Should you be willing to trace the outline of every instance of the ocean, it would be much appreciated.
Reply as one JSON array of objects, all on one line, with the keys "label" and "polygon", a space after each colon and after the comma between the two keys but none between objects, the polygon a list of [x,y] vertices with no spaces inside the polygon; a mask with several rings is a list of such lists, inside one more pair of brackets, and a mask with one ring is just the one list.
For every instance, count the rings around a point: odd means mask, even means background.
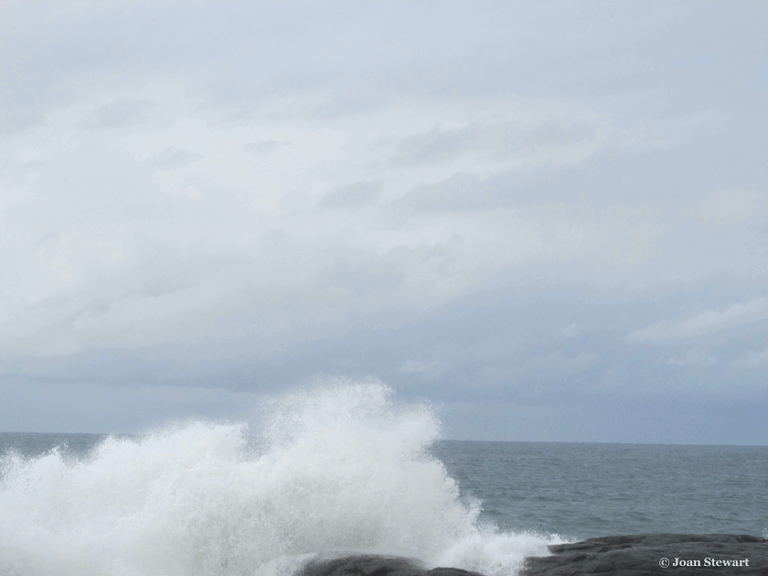
[{"label": "ocean", "polygon": [[234,575],[287,576],[312,556],[365,552],[402,555],[422,560],[427,566],[449,565],[497,576],[513,574],[527,555],[545,554],[547,544],[599,536],[653,532],[750,534],[764,537],[768,531],[768,447],[441,441],[440,425],[428,405],[399,405],[388,387],[372,383],[317,389],[275,400],[248,423],[183,422],[134,436],[0,433],[0,574],[5,576],[70,575]]}]

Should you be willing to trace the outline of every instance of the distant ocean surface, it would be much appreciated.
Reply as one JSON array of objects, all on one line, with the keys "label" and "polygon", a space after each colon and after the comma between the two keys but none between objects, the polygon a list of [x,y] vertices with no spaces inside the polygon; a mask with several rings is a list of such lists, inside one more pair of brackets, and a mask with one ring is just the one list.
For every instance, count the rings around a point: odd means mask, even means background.
[{"label": "distant ocean surface", "polygon": [[483,501],[482,517],[506,531],[531,531],[543,534],[558,534],[570,541],[619,534],[662,533],[726,533],[768,536],[768,447],[551,443],[471,442],[440,442],[434,450],[463,491]]},{"label": "distant ocean surface", "polygon": [[355,393],[348,390],[295,400],[278,409],[270,427],[254,439],[244,426],[192,423],[136,437],[109,437],[101,435],[0,433],[0,575],[70,574],[233,574],[288,575],[311,554],[350,552],[392,553],[419,558],[429,565],[454,565],[495,575],[512,574],[526,555],[545,554],[548,543],[608,535],[652,532],[766,534],[768,530],[768,447],[486,442],[440,441],[434,418],[425,409],[393,410],[387,387],[369,387]]}]

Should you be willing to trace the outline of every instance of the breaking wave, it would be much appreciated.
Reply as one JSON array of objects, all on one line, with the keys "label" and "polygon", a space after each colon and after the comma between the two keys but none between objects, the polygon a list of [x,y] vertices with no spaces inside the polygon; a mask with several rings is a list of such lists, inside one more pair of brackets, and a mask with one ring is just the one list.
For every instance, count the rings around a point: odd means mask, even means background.
[{"label": "breaking wave", "polygon": [[461,499],[457,484],[427,449],[439,436],[440,424],[426,405],[396,407],[392,390],[379,382],[326,386],[284,397],[263,408],[265,416],[251,438],[247,424],[192,422],[161,429],[133,438],[108,437],[85,458],[71,458],[61,448],[34,459],[10,453],[0,463],[0,574],[18,575],[245,575],[286,576],[315,554],[380,553],[415,557],[432,566],[453,566],[493,575],[512,574],[526,555],[545,554],[548,541],[538,536],[502,533],[478,523],[480,503]]}]

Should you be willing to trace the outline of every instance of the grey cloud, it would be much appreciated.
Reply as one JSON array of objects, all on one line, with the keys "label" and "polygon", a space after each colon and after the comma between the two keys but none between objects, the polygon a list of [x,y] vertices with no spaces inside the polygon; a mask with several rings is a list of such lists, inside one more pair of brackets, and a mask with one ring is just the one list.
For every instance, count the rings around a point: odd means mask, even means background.
[{"label": "grey cloud", "polygon": [[83,125],[88,128],[95,129],[100,129],[109,128],[128,123],[137,123],[146,119],[144,112],[148,111],[152,106],[153,102],[146,100],[124,99],[116,99],[107,105],[95,111],[83,119]]},{"label": "grey cloud", "polygon": [[741,368],[756,368],[764,366],[768,363],[768,348],[758,351],[752,351],[745,355],[738,358],[734,361],[734,366]]},{"label": "grey cloud", "polygon": [[483,208],[495,203],[496,190],[488,190],[482,186],[481,181],[475,174],[457,174],[435,185],[417,187],[400,198],[388,204],[387,207],[403,210],[469,210]]},{"label": "grey cloud", "polygon": [[[302,341],[267,358],[215,379],[242,382],[248,373],[259,375],[259,381],[297,382],[316,373],[360,375],[377,374],[406,394],[456,401],[491,400],[555,407],[591,403],[600,399],[621,403],[631,398],[668,399],[691,397],[718,399],[756,398],[768,401],[758,372],[743,374],[739,391],[721,383],[730,377],[728,361],[713,365],[694,363],[670,363],[667,352],[653,348],[640,348],[625,340],[626,327],[640,320],[657,307],[656,296],[634,296],[631,302],[622,301],[627,295],[606,301],[606,294],[569,283],[557,286],[521,288],[471,294],[431,309],[391,310],[368,313],[352,309],[342,324],[344,336]],[[348,301],[378,290],[380,297],[397,289],[402,281],[393,267],[385,279],[381,278],[387,267],[370,259],[363,277],[348,278],[341,268],[325,282],[336,289],[356,283],[354,292],[346,292]],[[564,340],[561,335],[562,325],[576,320],[583,327],[580,336]],[[742,333],[740,339],[758,347],[768,345],[765,335]],[[725,343],[710,353],[730,357],[743,346]]]},{"label": "grey cloud", "polygon": [[723,310],[709,309],[687,320],[677,321],[664,320],[650,326],[631,332],[628,336],[628,340],[637,342],[650,341],[664,341],[676,339],[694,338],[710,334],[736,326],[761,321],[768,313],[768,300],[764,298],[758,298],[745,303],[737,302]]},{"label": "grey cloud", "polygon": [[547,380],[554,379],[565,379],[574,375],[584,372],[598,364],[599,358],[593,353],[586,352],[570,356],[564,354],[559,351],[547,354],[538,354],[526,360],[523,364],[519,366],[520,374],[519,378],[528,380],[539,379]]},{"label": "grey cloud", "polygon": [[[716,192],[703,199],[715,187],[721,187],[723,182],[736,182],[746,186],[768,186],[765,174],[754,170],[759,160],[756,147],[747,147],[736,157],[730,153],[728,140],[754,130],[746,121],[728,127],[718,134],[704,135],[688,145],[665,149],[655,147],[629,146],[614,142],[607,144],[579,163],[554,165],[551,161],[529,170],[505,170],[482,179],[474,174],[460,173],[438,183],[415,188],[387,206],[407,210],[471,210],[533,205],[551,202],[585,202],[593,206],[614,205],[618,202],[627,205],[649,205],[663,197],[672,202],[691,202],[685,209],[704,222],[737,222],[746,218],[756,220],[766,214],[765,194],[754,191],[737,191]],[[535,138],[545,137],[551,126]],[[685,185],[677,185],[683,172]],[[750,138],[758,138],[755,131]],[[732,159],[723,163],[725,157]]]},{"label": "grey cloud", "polygon": [[359,114],[369,112],[386,107],[391,103],[391,99],[385,94],[379,91],[367,93],[358,90],[343,92],[337,95],[329,102],[320,107],[314,112],[313,116],[323,118],[334,118],[352,114]]},{"label": "grey cloud", "polygon": [[702,202],[693,208],[693,215],[705,223],[711,222],[722,225],[730,225],[745,222],[751,219],[765,217],[768,212],[768,193],[751,190],[717,190],[708,195]]},{"label": "grey cloud", "polygon": [[718,365],[719,360],[717,356],[711,354],[709,350],[700,348],[693,348],[688,350],[681,356],[674,356],[667,361],[668,365],[673,366],[680,366],[703,367]]},{"label": "grey cloud", "polygon": [[548,122],[530,130],[523,134],[521,138],[521,145],[528,146],[534,146],[557,143],[573,143],[589,139],[594,137],[594,131],[588,124],[564,124],[552,122]]},{"label": "grey cloud", "polygon": [[436,378],[451,368],[450,365],[439,363],[441,362],[429,361],[425,362],[416,360],[411,360],[405,362],[398,371],[399,372],[405,374],[416,374],[421,375],[427,378]]},{"label": "grey cloud", "polygon": [[322,199],[319,205],[320,208],[360,208],[374,204],[380,195],[384,184],[380,181],[371,181],[369,182],[360,182],[350,185],[338,188],[330,194]]},{"label": "grey cloud", "polygon": [[[340,86],[356,86],[361,93],[434,96],[524,93],[547,97],[586,97],[627,92],[642,86],[663,71],[665,81],[680,79],[680,70],[657,55],[680,51],[683,58],[689,54],[686,43],[710,41],[712,11],[639,6],[614,15],[608,27],[600,11],[589,7],[557,5],[537,9],[493,4],[470,11],[455,3],[444,9],[401,6],[395,13],[373,5],[342,9],[332,5],[314,9],[309,17],[324,24],[316,35],[309,34],[306,21],[281,8],[271,9],[267,15],[248,5],[236,5],[235,19],[225,28],[235,41],[237,57],[211,81],[216,97],[226,101],[252,99],[314,86],[338,91]],[[679,27],[671,25],[689,10],[704,33],[681,35]],[[731,38],[733,28],[742,19],[734,12],[717,38]],[[242,24],[249,21],[265,22],[258,36]],[[221,10],[203,15],[207,17],[222,18]],[[262,54],[275,54],[274,59],[263,59]],[[544,41],[540,28],[549,30]],[[636,37],[652,39],[638,44]],[[572,22],[580,22],[576,33]],[[193,23],[202,27],[205,19]],[[440,26],[428,25],[439,20]]]},{"label": "grey cloud", "polygon": [[[404,268],[418,268],[445,252],[438,250],[396,250],[384,257],[361,251],[336,251],[323,256],[336,265],[323,265],[321,278],[304,287],[275,290],[248,290],[224,301],[184,328],[194,336],[187,341],[129,350],[92,349],[73,356],[3,359],[1,372],[8,377],[47,382],[54,378],[67,381],[104,382],[130,387],[151,385],[212,388],[212,382],[223,391],[255,393],[285,389],[318,374],[379,375],[406,397],[421,396],[452,403],[485,402],[563,411],[574,427],[581,421],[577,414],[604,404],[604,416],[642,402],[672,403],[694,397],[705,413],[724,401],[766,404],[760,370],[742,371],[740,390],[720,385],[730,377],[727,362],[709,366],[670,364],[666,352],[637,346],[626,340],[627,327],[638,324],[663,301],[671,312],[687,300],[676,294],[608,293],[567,281],[544,286],[523,279],[533,277],[536,269],[520,270],[516,287],[469,294],[435,307],[367,307],[365,302],[398,302],[406,279]],[[765,334],[743,333],[740,338],[761,351],[768,345]],[[471,430],[449,420],[448,429],[465,439]],[[563,339],[563,326],[579,325],[580,334]],[[494,433],[507,435],[516,425],[511,421]],[[716,352],[733,356],[744,344]],[[598,440],[607,436],[583,437],[574,432],[569,439]],[[746,364],[757,365],[763,357],[757,352]],[[668,440],[682,441],[670,426]]]},{"label": "grey cloud", "polygon": [[244,152],[261,155],[265,155],[277,150],[282,147],[292,145],[292,142],[288,141],[266,140],[259,140],[254,142],[246,143],[242,149]]},{"label": "grey cloud", "polygon": [[[41,29],[18,35],[10,25],[2,29],[7,40],[9,98],[18,99],[22,108],[6,115],[9,123],[39,121],[43,110],[70,97],[69,83],[117,69],[145,75],[167,70],[186,72],[194,65],[211,67],[208,82],[213,97],[221,101],[262,99],[267,95],[315,87],[335,89],[343,85],[364,100],[372,94],[442,96],[449,94],[469,96],[517,94],[545,98],[587,99],[606,94],[625,96],[655,83],[677,90],[696,90],[697,97],[713,101],[723,96],[717,91],[697,89],[719,76],[725,86],[754,77],[753,67],[761,52],[754,43],[755,29],[744,30],[744,22],[762,22],[755,6],[734,8],[727,16],[715,7],[693,9],[688,5],[659,8],[640,5],[612,15],[608,26],[601,11],[588,6],[529,7],[494,5],[471,9],[454,4],[445,9],[402,6],[395,12],[371,4],[350,9],[332,5],[314,8],[302,19],[286,6],[237,4],[186,11],[179,5],[166,3],[137,10],[119,5],[104,9],[73,7],[68,27],[59,27],[53,37]],[[664,89],[654,98],[645,98],[642,107],[679,105]],[[699,55],[725,43],[736,58],[700,59]],[[319,32],[306,22],[324,22]],[[206,42],[189,42],[189,37],[205,38]],[[698,63],[681,69],[680,61]],[[44,74],[27,74],[29,70],[45,70]],[[224,67],[218,59],[231,55]],[[540,30],[545,27],[550,33],[543,39]],[[681,13],[689,26],[680,26]],[[439,19],[441,26],[427,25]]]},{"label": "grey cloud", "polygon": [[179,168],[191,164],[203,157],[201,154],[187,150],[180,150],[172,146],[165,149],[158,155],[149,160],[155,170],[167,170]]},{"label": "grey cloud", "polygon": [[436,184],[417,187],[385,206],[389,208],[400,210],[439,211],[467,211],[500,208],[534,203],[544,199],[532,189],[539,174],[551,168],[546,167],[540,171],[522,174],[511,172],[502,173],[483,179],[474,174],[458,173]]},{"label": "grey cloud", "polygon": [[[47,112],[70,102],[93,88],[93,84],[117,74],[124,88],[132,75],[147,80],[166,69],[186,73],[189,65],[198,66],[228,50],[228,42],[234,26],[239,22],[243,35],[253,35],[253,25],[237,17],[237,8],[226,26],[216,27],[212,22],[225,17],[219,10],[190,12],[172,4],[146,5],[139,10],[127,4],[113,3],[106,5],[79,5],[75,3],[58,3],[56,9],[32,15],[23,9],[4,10],[0,17],[0,35],[3,39],[3,52],[0,64],[3,81],[0,85],[0,132],[14,133],[45,122]],[[121,116],[126,110],[108,109],[84,119],[84,125],[95,128],[119,124]],[[191,38],[207,37],[205,42],[190,42]]]},{"label": "grey cloud", "polygon": [[[765,5],[632,4],[611,11],[585,4],[448,4],[307,6],[300,15],[289,5],[256,3],[108,5],[61,4],[64,15],[29,9],[25,27],[0,13],[3,50],[0,95],[2,252],[5,277],[0,313],[5,342],[0,363],[0,426],[39,430],[132,428],[171,415],[217,415],[265,390],[281,390],[316,374],[380,375],[406,396],[422,396],[457,407],[449,432],[465,439],[484,426],[485,438],[516,439],[545,429],[549,440],[764,441],[767,323],[739,310],[765,296],[765,230],[754,232],[766,213],[764,79]],[[195,183],[152,170],[184,166],[209,147],[272,155],[268,174],[257,173],[264,164],[237,152],[205,165]],[[318,178],[332,191],[319,208],[375,206],[382,190],[403,181],[425,183],[389,205],[401,213],[376,209],[353,212],[314,210]],[[609,268],[605,261],[635,219],[658,222],[639,266],[621,249]],[[161,127],[190,150],[168,149],[144,164],[134,161],[146,149],[157,150]],[[291,135],[297,158],[283,159],[280,140],[251,141],[266,127]],[[437,111],[418,135],[407,120],[412,109]],[[27,146],[46,148],[46,158],[17,166],[17,152]],[[510,241],[487,261],[486,231]],[[514,260],[518,243],[545,244],[524,261]],[[116,97],[125,94],[73,126],[72,115]],[[109,131],[82,133],[81,128],[142,128],[124,139]],[[198,203],[177,192],[191,184],[204,190]],[[285,239],[261,242],[270,227],[284,230]],[[605,230],[600,215],[628,213]],[[236,120],[226,115],[245,106],[252,111]],[[469,156],[484,165],[452,164]],[[594,150],[575,159],[568,149]],[[445,243],[452,234],[462,234],[464,242]],[[57,136],[71,133],[74,147]]]},{"label": "grey cloud", "polygon": [[398,154],[390,159],[394,165],[414,165],[418,164],[446,162],[461,154],[471,152],[486,152],[496,159],[507,159],[515,152],[536,146],[547,145],[567,144],[584,140],[594,137],[593,129],[587,124],[564,124],[551,121],[530,127],[516,121],[509,121],[484,126],[474,125],[459,129],[442,131],[436,126],[432,131],[405,138],[398,143]]},{"label": "grey cloud", "polygon": [[[247,420],[251,408],[258,401],[255,394],[247,392],[234,392],[213,387],[191,387],[180,385],[145,384],[135,383],[131,386],[105,386],[97,382],[85,381],[70,384],[5,377],[0,382],[0,414],[6,427],[18,431],[41,432],[69,432],[98,431],[104,433],[132,433],[175,420],[184,420],[197,417],[207,419],[240,417]],[[10,406],[14,409],[5,412],[4,408]]]},{"label": "grey cloud", "polygon": [[[40,109],[35,109],[28,104],[15,104],[5,103],[5,105],[0,107],[0,134],[5,133],[12,133],[22,131],[35,125],[43,124],[45,117]],[[0,98],[0,102],[6,99]]]},{"label": "grey cloud", "polygon": [[477,128],[471,127],[458,130],[441,131],[436,127],[430,132],[409,137],[400,141],[398,145],[399,154],[391,159],[393,164],[417,164],[431,162],[440,162],[448,160],[461,152],[471,148],[476,138]]},{"label": "grey cloud", "polygon": [[672,443],[691,444],[768,444],[768,435],[763,424],[763,415],[768,409],[768,401],[761,399],[753,401],[724,402],[717,400],[691,398],[682,403],[667,399],[634,399],[631,403],[615,399],[592,399],[588,401],[574,400],[568,405],[554,407],[500,400],[458,401],[446,404],[444,409],[446,425],[445,433],[448,438],[485,440],[492,439],[504,441],[511,437],[521,441],[556,441],[560,438],[576,439],[580,442],[602,442],[608,433],[612,442],[666,444]]}]

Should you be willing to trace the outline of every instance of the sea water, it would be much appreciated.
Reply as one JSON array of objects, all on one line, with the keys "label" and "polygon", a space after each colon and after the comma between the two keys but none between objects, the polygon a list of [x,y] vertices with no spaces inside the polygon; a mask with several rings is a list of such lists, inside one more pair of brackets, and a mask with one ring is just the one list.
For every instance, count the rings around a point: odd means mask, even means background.
[{"label": "sea water", "polygon": [[439,442],[433,450],[446,465],[450,475],[458,480],[462,491],[482,501],[481,519],[487,519],[504,531],[559,535],[570,541],[616,534],[665,533],[732,533],[768,537],[768,446],[651,445],[559,443],[469,442]]},{"label": "sea water", "polygon": [[491,576],[514,574],[526,556],[545,554],[547,544],[607,534],[653,532],[729,532],[763,535],[768,518],[768,499],[765,492],[768,450],[763,447],[653,446],[439,441],[440,425],[427,405],[398,406],[390,389],[376,382],[320,388],[271,401],[251,423],[184,422],[135,436],[0,434],[0,575],[243,575],[288,576],[315,554],[380,553],[418,558],[428,566],[447,565],[483,572]]}]

